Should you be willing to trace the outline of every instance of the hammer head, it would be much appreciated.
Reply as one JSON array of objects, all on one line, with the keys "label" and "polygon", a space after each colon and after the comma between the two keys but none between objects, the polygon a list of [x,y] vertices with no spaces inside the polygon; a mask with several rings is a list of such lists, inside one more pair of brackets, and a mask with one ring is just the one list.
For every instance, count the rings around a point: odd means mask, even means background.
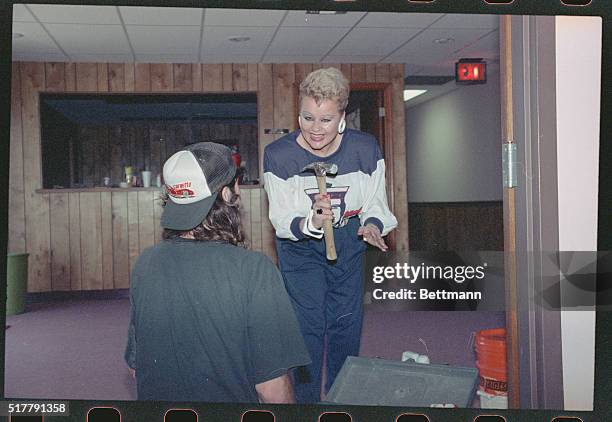
[{"label": "hammer head", "polygon": [[324,176],[328,174],[337,174],[338,168],[336,164],[324,162],[314,162],[302,168],[302,171],[306,171],[313,170],[316,176]]}]

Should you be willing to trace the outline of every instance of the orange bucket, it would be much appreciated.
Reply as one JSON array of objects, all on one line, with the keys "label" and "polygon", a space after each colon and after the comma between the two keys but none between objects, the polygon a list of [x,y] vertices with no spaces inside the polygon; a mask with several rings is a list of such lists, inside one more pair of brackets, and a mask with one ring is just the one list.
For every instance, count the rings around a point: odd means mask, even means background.
[{"label": "orange bucket", "polygon": [[479,370],[480,386],[480,390],[489,394],[500,395],[507,395],[507,372],[506,349],[506,331],[503,327],[497,329],[493,329],[478,331],[475,336],[475,348],[477,357],[476,366]]}]

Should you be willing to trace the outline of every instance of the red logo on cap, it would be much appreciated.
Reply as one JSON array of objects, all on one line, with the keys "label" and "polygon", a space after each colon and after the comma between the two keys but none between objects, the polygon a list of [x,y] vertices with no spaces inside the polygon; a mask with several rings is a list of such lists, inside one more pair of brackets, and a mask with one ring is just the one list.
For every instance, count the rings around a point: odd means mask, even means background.
[{"label": "red logo on cap", "polygon": [[167,190],[169,195],[176,198],[187,198],[187,197],[191,198],[195,196],[195,193],[188,187],[191,187],[191,182],[186,182],[170,186],[167,186]]}]

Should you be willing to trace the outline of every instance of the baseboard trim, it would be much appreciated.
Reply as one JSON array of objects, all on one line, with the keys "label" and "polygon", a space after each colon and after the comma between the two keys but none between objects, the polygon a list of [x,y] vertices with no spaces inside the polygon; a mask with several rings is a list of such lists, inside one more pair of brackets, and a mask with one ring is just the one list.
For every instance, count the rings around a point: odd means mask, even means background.
[{"label": "baseboard trim", "polygon": [[111,290],[99,290],[77,291],[64,291],[38,292],[28,293],[26,296],[26,304],[71,300],[103,300],[122,299],[129,298],[129,289],[113,289]]}]

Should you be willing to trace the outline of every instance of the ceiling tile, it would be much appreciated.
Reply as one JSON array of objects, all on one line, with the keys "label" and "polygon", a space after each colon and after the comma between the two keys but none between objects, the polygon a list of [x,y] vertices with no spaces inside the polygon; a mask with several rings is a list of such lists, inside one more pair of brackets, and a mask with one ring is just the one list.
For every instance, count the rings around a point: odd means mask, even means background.
[{"label": "ceiling tile", "polygon": [[321,61],[328,63],[376,63],[383,59],[385,56],[357,55],[328,55]]},{"label": "ceiling tile", "polygon": [[209,63],[213,64],[218,63],[258,63],[262,55],[245,55],[241,54],[237,55],[216,53],[217,54],[202,55],[201,62],[204,63]]},{"label": "ceiling tile", "polygon": [[499,31],[496,30],[477,41],[455,52],[455,57],[478,57],[488,59],[499,58],[500,54],[500,48]]},{"label": "ceiling tile", "polygon": [[347,31],[347,28],[337,28],[319,28],[315,31],[309,28],[281,28],[277,33],[268,50],[268,54],[273,55],[295,55],[296,52],[306,55],[324,55],[330,50]]},{"label": "ceiling tile", "polygon": [[468,14],[448,14],[433,24],[431,28],[444,28],[467,29],[495,29],[499,27],[499,23],[500,15]]},{"label": "ceiling tile", "polygon": [[70,54],[70,61],[91,63],[94,62],[101,62],[124,63],[129,63],[134,61],[134,60],[131,54],[99,54],[101,53],[93,54],[81,54],[77,53],[75,54]]},{"label": "ceiling tile", "polygon": [[39,20],[44,23],[79,23],[84,24],[88,23],[93,24],[119,24],[121,23],[115,6],[94,6],[72,5],[28,5]]},{"label": "ceiling tile", "polygon": [[155,53],[151,54],[145,53],[138,54],[137,52],[136,57],[136,62],[150,63],[198,63],[198,56],[193,54],[171,54]]},{"label": "ceiling tile", "polygon": [[353,27],[367,12],[348,12],[345,14],[332,15],[324,14],[306,14],[306,11],[302,10],[303,11],[290,11],[283,23],[283,27]]},{"label": "ceiling tile", "polygon": [[391,53],[395,49],[418,33],[422,29],[386,28],[354,28],[331,53],[343,54],[343,52],[349,52],[358,55],[370,55],[373,51],[383,56]]},{"label": "ceiling tile", "polygon": [[[385,59],[384,62],[402,62],[407,63],[414,62],[416,58],[420,62],[424,64],[431,63],[436,63],[453,56],[454,52],[468,45],[489,32],[489,30],[483,29],[478,30],[466,29],[427,29],[421,33],[411,41],[390,56]],[[438,44],[433,40],[451,38],[455,40],[446,44]]]},{"label": "ceiling tile", "polygon": [[64,55],[40,24],[36,23],[15,22],[13,25],[13,31],[24,35],[23,37],[14,39],[12,41],[12,45],[13,51],[21,54],[42,53],[51,53]]},{"label": "ceiling tile", "polygon": [[64,62],[68,59],[62,53],[40,52],[36,52],[20,53],[13,50],[12,59],[14,61],[21,61],[44,62]]},{"label": "ceiling tile", "polygon": [[[243,53],[241,54],[252,55],[262,55],[273,36],[275,28],[271,27],[240,27],[212,26],[206,25],[203,32],[202,51],[203,54],[214,54],[216,53],[233,55]],[[250,40],[243,42],[232,42],[227,39],[231,37],[250,37]]]},{"label": "ceiling tile", "polygon": [[201,23],[202,13],[203,9],[197,8],[160,7],[140,7],[120,6],[119,10],[125,24],[140,25],[194,25],[199,26]]},{"label": "ceiling tile", "polygon": [[13,22],[36,22],[33,16],[27,9],[23,4],[14,4],[13,7]]},{"label": "ceiling tile", "polygon": [[147,53],[184,54],[184,53],[198,55],[198,51],[200,38],[200,28],[191,26],[137,26],[129,25],[126,26],[129,38],[135,51],[136,55]]},{"label": "ceiling tile", "polygon": [[97,53],[114,54],[130,54],[130,49],[128,43],[121,25],[90,25],[68,24],[44,24],[48,31],[69,55],[78,53],[93,54]]},{"label": "ceiling tile", "polygon": [[422,13],[403,13],[381,12],[369,12],[366,16],[359,24],[358,27],[367,27],[390,28],[394,27],[407,28],[424,28],[429,26],[437,19],[441,18],[444,14]]},{"label": "ceiling tile", "polygon": [[205,11],[205,25],[241,26],[270,26],[277,27],[285,13],[283,10],[255,10],[206,8]]},{"label": "ceiling tile", "polygon": [[[499,58],[499,32],[496,30],[498,16],[458,14],[372,13],[352,12],[342,15],[308,15],[308,23],[304,11],[215,9],[206,9],[204,33],[200,42],[200,26],[202,9],[125,7],[121,6],[122,17],[128,22],[138,22],[137,26],[126,24],[129,37],[139,61],[160,62],[166,61],[197,62],[200,55],[198,49],[202,42],[201,62],[211,63],[244,62],[320,62],[323,56],[326,63],[355,63],[398,62],[412,66],[412,73],[426,71],[446,72],[446,66],[439,63],[453,62],[457,57],[482,57],[491,60]],[[54,41],[54,37],[70,56],[83,61],[131,61],[131,51],[123,30],[117,25],[120,21],[116,6],[94,6],[31,5],[34,14],[39,15],[53,38],[37,22],[25,22],[36,18],[22,5],[15,5],[14,26],[13,31],[23,33],[23,38],[13,40],[14,56],[34,60],[38,57],[52,57],[56,60],[68,60]],[[232,36],[248,36],[252,39],[244,43],[231,43],[226,40]],[[454,43],[443,45],[433,43],[433,39],[451,37],[455,39]],[[414,39],[388,57],[383,58],[413,35]],[[271,38],[286,12],[287,16],[275,37]],[[341,39],[341,43],[333,52],[329,50]],[[421,29],[438,19],[431,28]],[[102,25],[106,22],[116,23],[116,26]],[[363,17],[353,30],[348,29]],[[64,22],[79,22],[82,24],[64,24]],[[416,36],[419,27],[423,32]]]},{"label": "ceiling tile", "polygon": [[442,62],[430,64],[422,65],[416,75],[427,76],[449,76],[454,75],[455,69],[455,60],[448,60]]},{"label": "ceiling tile", "polygon": [[271,55],[267,54],[261,62],[268,63],[319,63],[322,55],[307,56],[303,55]]}]

